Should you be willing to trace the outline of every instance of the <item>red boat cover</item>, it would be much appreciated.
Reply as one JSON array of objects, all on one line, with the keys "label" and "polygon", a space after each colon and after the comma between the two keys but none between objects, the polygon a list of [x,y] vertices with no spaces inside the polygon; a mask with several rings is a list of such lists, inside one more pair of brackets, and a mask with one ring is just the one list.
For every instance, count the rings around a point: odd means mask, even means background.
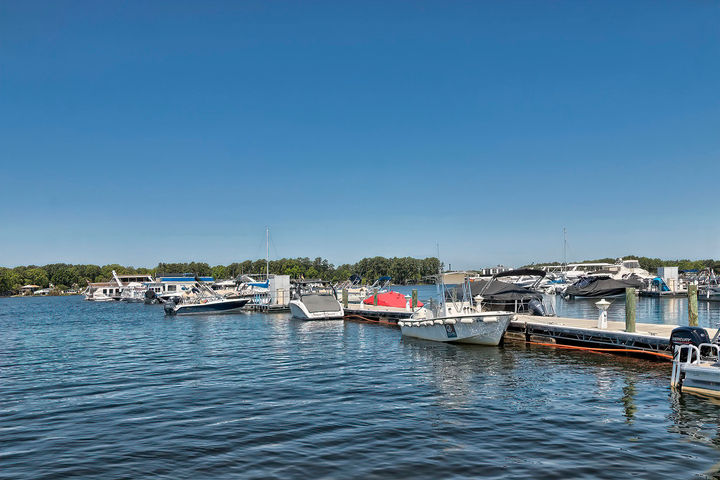
[{"label": "red boat cover", "polygon": [[[378,299],[378,306],[385,306],[401,308],[405,308],[408,301],[405,296],[398,292],[390,291],[391,292],[381,293],[377,295]],[[374,295],[367,298],[363,301],[364,304],[373,305],[374,303]],[[422,307],[423,303],[418,300],[418,307]]]}]

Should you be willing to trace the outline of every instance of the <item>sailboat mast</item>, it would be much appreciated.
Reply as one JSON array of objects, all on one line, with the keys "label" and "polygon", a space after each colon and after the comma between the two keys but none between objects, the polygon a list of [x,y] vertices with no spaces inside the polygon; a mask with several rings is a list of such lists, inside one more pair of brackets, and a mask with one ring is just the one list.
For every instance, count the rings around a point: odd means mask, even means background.
[{"label": "sailboat mast", "polygon": [[266,227],[266,280],[269,280],[269,227]]},{"label": "sailboat mast", "polygon": [[567,249],[566,228],[563,228],[563,267],[567,269],[567,255],[566,251]]}]

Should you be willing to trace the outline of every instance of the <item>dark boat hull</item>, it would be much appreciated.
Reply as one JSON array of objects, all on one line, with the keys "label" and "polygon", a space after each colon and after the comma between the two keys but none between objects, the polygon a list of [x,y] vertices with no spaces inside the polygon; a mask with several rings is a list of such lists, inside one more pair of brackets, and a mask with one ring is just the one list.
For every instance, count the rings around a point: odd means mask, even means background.
[{"label": "dark boat hull", "polygon": [[233,299],[221,302],[211,302],[203,304],[181,304],[176,306],[174,310],[174,315],[211,314],[234,313],[241,310],[248,303],[249,299]]}]

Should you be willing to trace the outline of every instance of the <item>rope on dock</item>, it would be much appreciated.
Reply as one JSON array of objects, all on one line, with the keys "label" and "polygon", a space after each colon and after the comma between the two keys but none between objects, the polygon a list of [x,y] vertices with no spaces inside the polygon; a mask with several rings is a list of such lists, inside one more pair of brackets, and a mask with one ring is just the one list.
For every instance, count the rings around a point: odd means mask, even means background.
[{"label": "rope on dock", "polygon": [[345,318],[351,318],[353,317],[361,319],[361,320],[369,323],[389,325],[396,325],[396,323],[386,321],[376,320],[371,319],[357,314],[350,314],[345,316]]},{"label": "rope on dock", "polygon": [[567,345],[551,343],[545,343],[528,341],[525,343],[536,345],[560,348],[573,349],[588,351],[603,352],[629,352],[653,355],[672,360],[672,355],[656,352],[637,349],[626,349],[604,348],[583,347],[579,346]]}]

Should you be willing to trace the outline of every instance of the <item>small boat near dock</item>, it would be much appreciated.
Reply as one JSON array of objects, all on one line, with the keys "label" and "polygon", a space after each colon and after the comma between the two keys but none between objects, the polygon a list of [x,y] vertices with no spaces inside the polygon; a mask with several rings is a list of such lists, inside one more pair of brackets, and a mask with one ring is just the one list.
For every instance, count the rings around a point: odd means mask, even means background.
[{"label": "small boat near dock", "polygon": [[336,292],[330,283],[325,281],[303,281],[295,283],[295,290],[294,297],[289,303],[290,310],[293,318],[305,320],[321,320],[340,319],[344,317],[344,311],[342,306],[338,300]]},{"label": "small boat near dock", "polygon": [[482,311],[480,303],[474,301],[470,285],[466,277],[462,290],[463,296],[461,301],[448,300],[448,293],[445,286],[443,272],[439,271],[440,302],[432,302],[416,310],[409,319],[398,322],[403,336],[442,342],[451,342],[495,346],[499,345],[512,318],[516,315],[512,312],[494,311]]},{"label": "small boat near dock", "polygon": [[694,393],[712,397],[720,397],[720,347],[717,342],[720,329],[711,341],[705,328],[695,327],[679,327],[672,332],[671,339],[671,344],[674,348],[673,357],[673,365],[671,377],[671,386],[678,389],[682,392]]}]

